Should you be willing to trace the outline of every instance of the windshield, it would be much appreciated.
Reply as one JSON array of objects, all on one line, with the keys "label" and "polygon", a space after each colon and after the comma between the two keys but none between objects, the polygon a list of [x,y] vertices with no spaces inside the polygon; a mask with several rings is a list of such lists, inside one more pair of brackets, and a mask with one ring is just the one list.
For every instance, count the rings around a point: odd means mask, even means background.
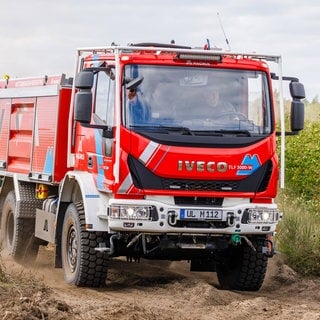
[{"label": "windshield", "polygon": [[180,131],[191,134],[223,134],[229,132],[241,132],[250,136],[259,136],[271,133],[271,116],[266,73],[254,71],[206,68],[140,65],[126,65],[125,70],[125,86],[123,99],[124,103],[123,121],[126,127],[135,130],[159,130],[167,133],[174,131]]}]

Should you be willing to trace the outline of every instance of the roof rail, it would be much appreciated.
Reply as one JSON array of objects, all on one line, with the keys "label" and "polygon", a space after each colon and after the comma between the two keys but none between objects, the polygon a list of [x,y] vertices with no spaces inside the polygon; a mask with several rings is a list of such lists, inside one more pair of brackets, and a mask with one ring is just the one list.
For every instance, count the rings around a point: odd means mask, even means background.
[{"label": "roof rail", "polygon": [[164,48],[168,48],[185,49],[192,49],[192,47],[187,46],[177,45],[173,43],[168,44],[158,43],[147,42],[143,43],[129,44],[130,46],[139,47],[151,47]]},{"label": "roof rail", "polygon": [[243,58],[247,58],[259,60],[263,60],[270,61],[278,63],[281,59],[281,55],[267,54],[261,54],[253,52],[238,52],[217,50],[213,49],[207,50],[196,48],[171,44],[147,43],[140,43],[136,44],[132,44],[127,46],[114,45],[102,47],[85,47],[76,49],[79,57],[86,53],[90,54],[105,53],[115,53],[139,51],[149,51],[158,53],[163,51],[167,52],[186,53],[200,54],[211,55],[215,55],[230,56],[238,59]]}]

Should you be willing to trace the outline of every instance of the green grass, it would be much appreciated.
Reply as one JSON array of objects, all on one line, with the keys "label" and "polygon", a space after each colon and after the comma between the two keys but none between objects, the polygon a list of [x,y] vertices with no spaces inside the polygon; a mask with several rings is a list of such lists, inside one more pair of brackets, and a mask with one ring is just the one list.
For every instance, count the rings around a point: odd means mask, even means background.
[{"label": "green grass", "polygon": [[320,219],[318,214],[308,204],[303,198],[297,198],[290,194],[289,196],[283,191],[281,191],[278,197],[278,203],[283,212],[283,218],[278,227],[278,231],[276,237],[277,246],[279,251],[284,254],[287,264],[300,274],[306,276],[320,276]]},{"label": "green grass", "polygon": [[283,253],[287,261],[288,265],[301,274],[307,276],[320,276],[320,170],[320,103],[307,103],[306,108],[306,122],[305,129],[297,136],[289,136],[286,140],[286,149],[285,190],[280,190],[277,198],[277,202],[284,215],[282,220],[279,224],[276,239],[278,251]]}]

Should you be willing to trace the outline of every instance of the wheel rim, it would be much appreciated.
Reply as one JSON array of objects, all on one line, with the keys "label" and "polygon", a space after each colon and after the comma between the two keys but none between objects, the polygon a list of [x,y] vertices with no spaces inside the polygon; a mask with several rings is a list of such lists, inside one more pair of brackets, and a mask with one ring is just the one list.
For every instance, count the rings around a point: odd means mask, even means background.
[{"label": "wheel rim", "polygon": [[67,241],[67,260],[70,270],[72,273],[75,272],[77,265],[78,250],[77,247],[77,234],[76,230],[74,226],[71,226],[68,232]]},{"label": "wheel rim", "polygon": [[13,244],[14,234],[14,216],[12,211],[10,210],[7,217],[6,226],[6,244],[7,248],[11,249]]}]

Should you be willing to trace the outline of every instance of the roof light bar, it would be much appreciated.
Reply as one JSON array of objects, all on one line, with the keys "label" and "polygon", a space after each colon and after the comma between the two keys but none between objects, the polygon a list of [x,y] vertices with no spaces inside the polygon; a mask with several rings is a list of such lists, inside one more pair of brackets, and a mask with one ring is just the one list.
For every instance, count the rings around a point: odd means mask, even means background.
[{"label": "roof light bar", "polygon": [[178,59],[184,60],[188,60],[205,61],[212,61],[221,62],[222,60],[222,56],[220,55],[199,54],[192,53],[179,53],[177,56]]}]

